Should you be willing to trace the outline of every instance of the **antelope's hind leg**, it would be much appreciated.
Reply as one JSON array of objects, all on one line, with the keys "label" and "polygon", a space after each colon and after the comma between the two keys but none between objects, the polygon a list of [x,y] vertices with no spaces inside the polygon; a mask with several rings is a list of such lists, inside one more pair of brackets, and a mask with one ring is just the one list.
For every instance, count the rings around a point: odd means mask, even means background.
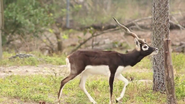
[{"label": "antelope's hind leg", "polygon": [[70,74],[70,75],[63,79],[61,82],[60,88],[58,94],[58,100],[60,103],[60,98],[62,94],[62,91],[66,83],[67,83],[78,75],[74,74]]},{"label": "antelope's hind leg", "polygon": [[81,75],[80,84],[79,85],[80,87],[87,96],[89,99],[93,104],[97,104],[97,103],[91,96],[87,91],[85,87],[85,85],[88,75],[84,73]]},{"label": "antelope's hind leg", "polygon": [[72,63],[68,63],[69,62],[67,59],[68,68],[69,68],[70,72],[70,74],[65,78],[61,81],[60,90],[59,88],[58,96],[58,100],[60,103],[60,98],[62,94],[62,91],[66,83],[67,83],[71,80],[73,79],[81,73],[84,69],[84,67],[78,67],[74,64]]}]

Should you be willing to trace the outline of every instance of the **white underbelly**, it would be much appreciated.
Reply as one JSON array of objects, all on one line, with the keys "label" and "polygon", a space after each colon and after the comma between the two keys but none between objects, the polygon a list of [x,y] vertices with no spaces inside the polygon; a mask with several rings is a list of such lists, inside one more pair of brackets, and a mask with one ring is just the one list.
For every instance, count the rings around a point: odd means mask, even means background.
[{"label": "white underbelly", "polygon": [[[89,66],[86,66],[84,71],[81,73],[84,74],[99,75],[111,76],[110,75],[110,71],[108,66],[107,65],[103,65],[97,66],[87,65]],[[115,75],[121,74],[121,73],[124,69],[124,67],[123,66],[119,66],[116,71],[116,74]]]}]

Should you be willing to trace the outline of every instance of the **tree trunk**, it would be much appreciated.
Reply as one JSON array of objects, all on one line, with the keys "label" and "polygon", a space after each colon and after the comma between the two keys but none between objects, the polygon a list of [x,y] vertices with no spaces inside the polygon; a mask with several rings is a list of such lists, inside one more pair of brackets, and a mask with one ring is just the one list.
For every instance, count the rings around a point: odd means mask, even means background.
[{"label": "tree trunk", "polygon": [[3,0],[0,0],[0,59],[2,59],[2,37],[4,26],[4,14],[3,16],[4,12],[3,5]]},{"label": "tree trunk", "polygon": [[57,47],[59,52],[62,52],[63,51],[62,38],[60,34],[60,32],[56,32],[53,34],[55,34],[57,41]]},{"label": "tree trunk", "polygon": [[153,28],[152,42],[153,46],[158,48],[159,49],[159,53],[153,57],[153,75],[153,90],[156,91],[165,92],[166,89],[165,88],[164,76],[165,76],[164,59],[164,43],[163,45],[164,37],[165,33],[166,35],[166,30],[169,28],[167,24],[166,23],[168,20],[168,18],[166,18],[167,13],[164,6],[166,2],[166,0],[153,0],[153,23],[152,30]]},{"label": "tree trunk", "polygon": [[166,32],[167,33],[163,35],[165,35],[164,45],[164,49],[165,65],[165,82],[167,97],[167,103],[170,104],[175,104],[177,103],[176,100],[174,84],[174,78],[173,67],[171,59],[171,43],[169,33],[169,29],[170,25],[169,20],[169,0],[163,0],[166,1],[164,5],[166,14],[165,16],[166,18],[165,25],[168,27],[164,29]]},{"label": "tree trunk", "polygon": [[[159,54],[153,57],[153,68],[154,72],[153,79],[153,90],[156,91],[165,92],[166,90],[167,96],[167,103],[170,104],[176,104],[175,90],[174,85],[174,79],[173,68],[171,58],[171,46],[170,48],[171,42],[170,44],[169,29],[170,25],[169,20],[169,0],[153,0],[153,38],[152,36],[154,46],[159,48]],[[165,84],[165,88],[164,85],[164,83]],[[165,83],[164,82],[165,80]]]},{"label": "tree trunk", "polygon": [[175,87],[174,80],[174,76],[172,63],[171,58],[171,49],[170,45],[171,47],[171,43],[169,37],[170,36],[165,37],[167,38],[164,43],[165,49],[164,53],[165,59],[165,70],[166,68],[165,73],[165,82],[166,86],[167,98],[167,103],[170,104],[174,104],[178,103],[176,101],[175,90],[174,85]]}]

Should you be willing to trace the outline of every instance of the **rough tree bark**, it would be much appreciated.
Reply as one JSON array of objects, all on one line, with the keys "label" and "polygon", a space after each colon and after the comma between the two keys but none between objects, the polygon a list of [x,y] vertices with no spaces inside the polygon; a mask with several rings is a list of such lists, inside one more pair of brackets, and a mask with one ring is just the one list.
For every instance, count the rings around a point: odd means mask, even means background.
[{"label": "rough tree bark", "polygon": [[[169,34],[170,21],[169,18],[169,0],[153,0],[153,38],[152,36],[153,43],[155,46],[159,48],[159,54],[153,57],[153,68],[154,72],[153,81],[153,90],[156,91],[165,92],[166,90],[167,96],[167,103],[170,104],[176,104],[175,90],[174,85],[174,76],[172,63],[171,58],[171,44]],[[165,88],[164,86],[165,84]]]},{"label": "rough tree bark", "polygon": [[166,18],[167,13],[166,10],[166,4],[165,4],[167,0],[153,0],[153,23],[152,30],[153,28],[152,42],[153,46],[158,48],[159,49],[159,53],[153,57],[152,61],[153,63],[153,72],[154,70],[153,77],[153,90],[155,91],[164,92],[166,91],[164,79],[165,74],[164,59],[164,45],[163,43],[164,39],[164,35],[167,34],[166,31],[169,28],[167,23],[168,19],[169,18]]}]

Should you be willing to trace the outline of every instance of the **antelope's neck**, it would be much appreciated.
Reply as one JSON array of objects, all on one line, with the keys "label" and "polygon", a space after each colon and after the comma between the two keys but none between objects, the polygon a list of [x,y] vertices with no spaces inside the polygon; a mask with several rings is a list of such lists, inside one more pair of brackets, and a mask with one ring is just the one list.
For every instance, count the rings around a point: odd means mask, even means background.
[{"label": "antelope's neck", "polygon": [[123,59],[124,57],[123,61],[124,59],[124,66],[133,66],[139,62],[145,57],[141,55],[139,51],[135,50],[132,51],[132,52],[125,54],[123,54]]}]

